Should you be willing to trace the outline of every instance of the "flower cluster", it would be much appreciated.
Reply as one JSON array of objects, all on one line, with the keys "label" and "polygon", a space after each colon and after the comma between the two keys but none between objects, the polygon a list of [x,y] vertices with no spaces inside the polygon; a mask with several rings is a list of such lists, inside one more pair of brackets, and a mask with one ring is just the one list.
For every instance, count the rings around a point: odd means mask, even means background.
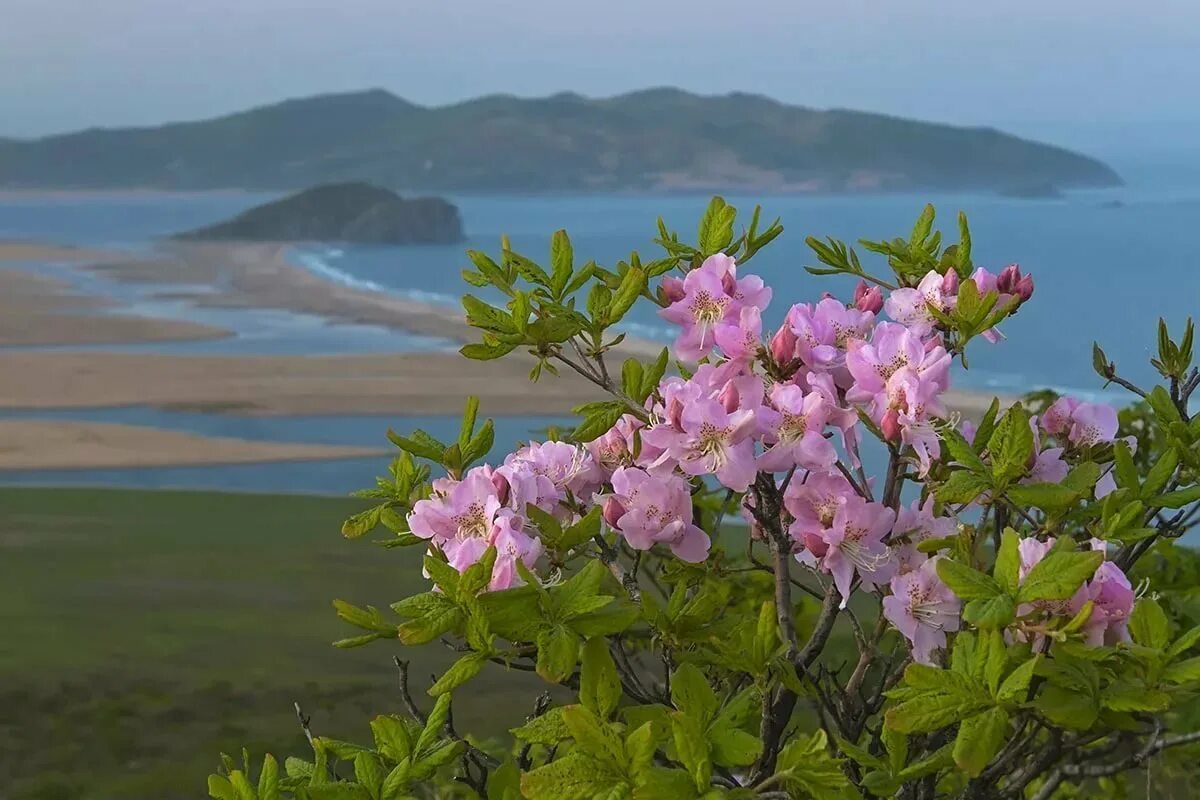
[{"label": "flower cluster", "polygon": [[[1013,264],[995,275],[981,268],[962,280],[955,271],[930,272],[914,286],[884,291],[860,281],[849,304],[827,295],[815,303],[791,305],[778,328],[765,339],[762,320],[772,293],[756,275],[739,276],[734,258],[718,253],[681,278],[663,278],[661,316],[679,326],[674,354],[696,365],[694,372],[664,378],[637,412],[622,415],[612,428],[583,447],[559,442],[534,443],[509,456],[502,466],[473,468],[460,481],[436,481],[433,496],[417,503],[408,519],[412,532],[439,550],[462,571],[494,544],[498,555],[491,588],[518,584],[517,561],[532,569],[544,550],[526,509],[531,505],[566,522],[600,505],[604,522],[633,550],[646,551],[660,544],[684,562],[705,561],[712,543],[694,518],[693,496],[716,484],[744,496],[743,509],[756,537],[764,534],[756,510],[760,481],[784,474],[779,532],[797,562],[829,577],[845,605],[857,587],[883,595],[883,615],[911,642],[915,660],[929,664],[960,624],[961,602],[939,577],[938,564],[959,526],[928,494],[904,506],[897,493],[877,501],[859,457],[860,418],[868,418],[892,452],[923,479],[943,455],[942,432],[952,426],[944,401],[954,354],[948,349],[941,320],[955,309],[967,280],[980,296],[996,292],[998,305],[1012,310],[1032,296],[1033,280]],[[1068,474],[1068,458],[1086,448],[1112,441],[1118,427],[1113,409],[1064,397],[1031,422],[1035,445],[1024,482],[1060,481]],[[1121,640],[1132,602],[1130,583],[1115,565],[1107,561],[1071,601],[1024,611],[1037,617],[1076,613],[1090,600],[1092,613],[1085,627],[1089,642]],[[1022,575],[1054,544],[1030,538],[1021,544]],[[992,328],[984,337],[997,342],[1000,333]],[[961,431],[971,439],[975,432],[964,422]]]},{"label": "flower cluster", "polygon": [[520,582],[516,561],[532,569],[545,548],[525,516],[530,505],[561,518],[570,514],[571,500],[591,501],[604,475],[589,452],[579,447],[561,442],[532,443],[509,456],[497,469],[486,465],[468,471],[461,480],[441,479],[434,482],[432,496],[417,502],[407,519],[411,532],[443,553],[452,567],[461,572],[481,559],[490,546],[496,547],[497,557],[489,587],[494,590],[508,588]]}]

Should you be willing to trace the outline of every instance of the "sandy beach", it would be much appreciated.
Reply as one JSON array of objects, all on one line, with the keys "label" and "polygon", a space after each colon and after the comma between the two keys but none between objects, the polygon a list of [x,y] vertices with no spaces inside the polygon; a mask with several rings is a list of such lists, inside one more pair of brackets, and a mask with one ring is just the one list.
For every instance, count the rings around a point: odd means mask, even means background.
[{"label": "sandy beach", "polygon": [[[601,390],[568,370],[531,385],[527,377],[533,359],[519,353],[497,361],[467,363],[455,352],[320,356],[189,355],[69,349],[70,345],[191,340],[228,336],[231,332],[191,322],[125,313],[108,298],[85,294],[65,282],[34,273],[36,263],[67,264],[111,280],[153,288],[153,294],[198,306],[232,309],[274,309],[312,314],[333,322],[369,324],[461,342],[478,340],[457,309],[337,284],[289,262],[284,244],[165,244],[149,255],[16,242],[0,243],[0,376],[0,409],[58,409],[142,406],[245,415],[349,414],[432,415],[457,414],[467,394],[480,397],[482,415],[565,415],[575,406],[601,397]],[[133,426],[21,419],[0,425],[0,468],[25,468],[218,463],[313,458],[340,458],[372,451],[221,439]],[[991,398],[957,391],[947,398],[952,408],[968,416],[980,414]],[[653,356],[662,345],[628,339],[614,361],[630,354]],[[47,344],[69,346],[50,350],[22,349]]]},{"label": "sandy beach", "polygon": [[388,451],[369,448],[285,443],[253,442],[230,438],[211,437],[139,426],[91,422],[26,420],[0,420],[0,470],[64,469],[229,464],[259,462],[354,458],[379,455]]}]

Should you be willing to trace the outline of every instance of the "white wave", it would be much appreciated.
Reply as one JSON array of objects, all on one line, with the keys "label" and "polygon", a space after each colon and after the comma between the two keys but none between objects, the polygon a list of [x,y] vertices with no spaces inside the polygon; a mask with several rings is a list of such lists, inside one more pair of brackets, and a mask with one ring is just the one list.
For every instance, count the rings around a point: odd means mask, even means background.
[{"label": "white wave", "polygon": [[457,307],[461,301],[459,297],[437,292],[428,291],[417,289],[407,289],[400,291],[404,296],[420,302],[437,305],[444,305]]},{"label": "white wave", "polygon": [[379,292],[388,292],[387,288],[373,281],[358,278],[349,273],[328,264],[323,256],[328,254],[320,254],[309,251],[297,251],[296,260],[308,270],[337,284],[356,289]]},{"label": "white wave", "polygon": [[624,322],[619,325],[619,329],[633,336],[654,341],[665,342],[672,340],[677,332],[677,329],[659,325],[652,325],[634,322]]}]

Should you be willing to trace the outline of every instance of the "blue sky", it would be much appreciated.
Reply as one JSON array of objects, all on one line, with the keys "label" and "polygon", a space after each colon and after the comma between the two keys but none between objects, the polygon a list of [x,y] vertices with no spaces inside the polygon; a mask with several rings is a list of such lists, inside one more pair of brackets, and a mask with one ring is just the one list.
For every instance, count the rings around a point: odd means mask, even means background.
[{"label": "blue sky", "polygon": [[438,104],[492,92],[539,95],[566,89],[601,96],[653,85],[675,85],[701,92],[754,91],[813,107],[850,107],[963,124],[985,124],[1102,153],[1180,149],[1200,138],[1200,5],[1191,0],[1052,0],[987,3],[933,0],[743,0],[718,4],[707,0],[512,0],[503,3],[474,0],[195,0],[186,3],[167,0],[5,0],[0,26],[0,135],[27,136],[97,125],[145,124],[209,116],[291,96],[381,86],[416,102]]}]

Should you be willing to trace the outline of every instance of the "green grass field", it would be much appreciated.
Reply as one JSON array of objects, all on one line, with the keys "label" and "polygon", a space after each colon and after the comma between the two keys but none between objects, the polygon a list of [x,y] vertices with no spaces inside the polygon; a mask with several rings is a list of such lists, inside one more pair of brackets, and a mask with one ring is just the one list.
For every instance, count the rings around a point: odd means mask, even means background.
[{"label": "green grass field", "polygon": [[[6,800],[77,798],[197,798],[220,752],[248,746],[254,751],[303,754],[306,749],[291,707],[299,700],[318,734],[366,740],[369,716],[399,710],[392,655],[412,659],[414,678],[421,679],[450,662],[454,654],[435,646],[407,650],[392,642],[353,650],[336,650],[329,642],[354,632],[334,616],[331,599],[384,606],[424,586],[415,550],[384,550],[364,541],[348,542],[339,535],[341,519],[363,505],[356,500],[315,497],[72,489],[3,489],[0,496],[0,796]],[[455,711],[462,728],[490,734],[519,721],[540,686],[527,676],[495,667],[472,684],[472,703]]]}]

